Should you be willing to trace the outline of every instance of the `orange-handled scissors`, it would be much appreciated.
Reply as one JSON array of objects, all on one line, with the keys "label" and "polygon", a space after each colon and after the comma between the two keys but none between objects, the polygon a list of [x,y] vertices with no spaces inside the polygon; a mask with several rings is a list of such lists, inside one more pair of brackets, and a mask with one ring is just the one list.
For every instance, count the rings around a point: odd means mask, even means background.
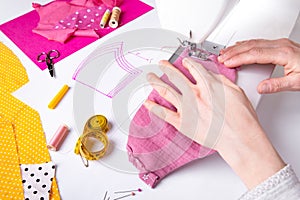
[{"label": "orange-handled scissors", "polygon": [[53,59],[55,59],[59,57],[60,56],[60,52],[57,50],[50,50],[50,51],[46,53],[47,52],[41,52],[37,57],[37,61],[40,62],[46,62],[47,66],[48,69],[51,76],[52,78],[54,75],[54,68],[53,70],[54,64]]}]

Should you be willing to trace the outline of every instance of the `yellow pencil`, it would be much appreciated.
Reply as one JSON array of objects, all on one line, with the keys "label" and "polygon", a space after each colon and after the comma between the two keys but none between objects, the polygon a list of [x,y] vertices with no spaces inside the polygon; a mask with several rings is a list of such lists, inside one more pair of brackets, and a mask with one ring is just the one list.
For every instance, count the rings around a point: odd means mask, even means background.
[{"label": "yellow pencil", "polygon": [[64,85],[61,89],[57,94],[51,101],[48,105],[48,108],[53,109],[55,108],[64,96],[69,89],[69,86],[68,85]]}]

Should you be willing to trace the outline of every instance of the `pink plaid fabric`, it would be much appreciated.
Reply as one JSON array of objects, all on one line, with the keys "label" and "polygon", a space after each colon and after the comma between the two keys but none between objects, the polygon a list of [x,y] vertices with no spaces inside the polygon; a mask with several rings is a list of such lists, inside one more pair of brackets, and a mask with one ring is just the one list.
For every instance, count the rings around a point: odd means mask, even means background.
[{"label": "pink plaid fabric", "polygon": [[[184,165],[196,159],[203,158],[215,152],[214,150],[206,148],[195,142],[178,131],[172,126],[148,111],[144,106],[141,106],[134,117],[130,125],[127,148],[129,159],[139,171],[139,176],[145,183],[153,188],[167,175]],[[214,73],[226,75],[225,76],[233,82],[236,80],[236,70],[227,68],[222,64],[217,61],[217,56],[211,54],[210,61],[197,60],[197,62],[201,63],[205,68]],[[167,101],[161,97],[159,95],[154,89],[147,98],[174,111],[176,109]],[[187,56],[187,49],[178,58],[173,64],[188,78],[193,82],[194,80],[187,70],[182,65],[182,59]],[[166,75],[162,75],[161,80],[173,87],[175,89],[173,84],[168,79]]]}]

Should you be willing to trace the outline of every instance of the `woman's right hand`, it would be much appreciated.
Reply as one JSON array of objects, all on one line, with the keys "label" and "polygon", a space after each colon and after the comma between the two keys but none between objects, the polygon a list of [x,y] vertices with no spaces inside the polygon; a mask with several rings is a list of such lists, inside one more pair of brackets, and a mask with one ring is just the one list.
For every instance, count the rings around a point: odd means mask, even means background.
[{"label": "woman's right hand", "polygon": [[165,83],[156,75],[152,73],[148,74],[148,80],[159,95],[172,104],[176,108],[176,112],[149,100],[144,103],[147,109],[176,128],[180,132],[202,145],[217,150],[222,157],[244,182],[249,189],[254,187],[284,167],[284,163],[271,144],[259,123],[254,109],[242,89],[222,75],[218,75],[208,71],[200,64],[190,59],[184,58],[183,65],[190,73],[196,82],[194,83],[188,79],[175,67],[167,61],[160,61],[162,71],[168,76],[169,81],[173,83],[179,91],[177,91]]},{"label": "woman's right hand", "polygon": [[288,39],[268,40],[256,39],[258,40],[251,40],[239,42],[232,46],[225,49],[221,51],[221,54],[218,58],[219,61],[225,64],[225,66],[232,68],[247,64],[252,64],[256,63],[261,64],[271,64],[279,65],[284,67],[284,77],[272,78],[264,80],[258,85],[257,89],[259,93],[273,93],[283,91],[300,91],[300,45]]}]

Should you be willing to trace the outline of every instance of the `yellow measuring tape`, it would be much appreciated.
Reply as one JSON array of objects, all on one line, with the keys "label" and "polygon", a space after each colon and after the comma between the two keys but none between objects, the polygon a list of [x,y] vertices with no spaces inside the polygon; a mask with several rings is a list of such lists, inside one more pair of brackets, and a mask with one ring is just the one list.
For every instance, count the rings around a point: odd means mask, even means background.
[{"label": "yellow measuring tape", "polygon": [[107,132],[109,128],[108,121],[105,116],[101,115],[95,115],[88,119],[88,120],[85,125],[84,129],[84,133],[88,131],[89,130],[100,130],[106,133]]},{"label": "yellow measuring tape", "polygon": [[[88,168],[88,160],[97,160],[104,156],[107,150],[109,142],[108,138],[106,134],[109,129],[108,121],[107,120],[105,116],[101,115],[95,115],[88,119],[88,120],[85,125],[83,133],[78,139],[75,148],[74,152],[82,157],[84,157],[87,161],[87,162],[83,164]],[[102,143],[103,147],[99,150],[98,151],[94,151],[90,150],[89,146],[89,141],[93,140],[94,139]]]}]

